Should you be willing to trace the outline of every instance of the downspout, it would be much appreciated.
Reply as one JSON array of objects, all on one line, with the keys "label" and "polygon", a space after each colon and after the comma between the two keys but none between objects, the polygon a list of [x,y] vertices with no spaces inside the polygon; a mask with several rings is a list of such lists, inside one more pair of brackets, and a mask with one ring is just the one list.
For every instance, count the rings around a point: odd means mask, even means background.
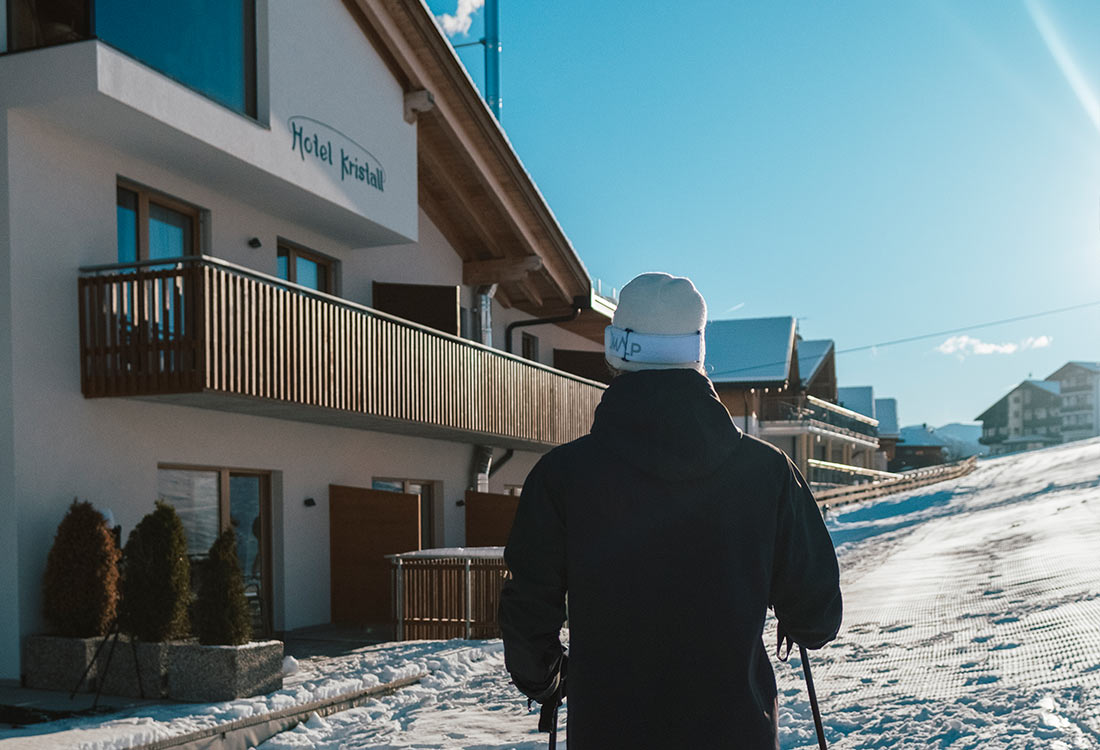
[{"label": "downspout", "polygon": [[[497,284],[478,285],[474,289],[475,339],[486,346],[492,346],[492,301],[497,289]],[[493,450],[491,446],[480,445],[475,447],[472,461],[469,488],[478,492],[488,492],[493,458]]]},{"label": "downspout", "polygon": [[507,326],[505,332],[505,350],[509,353],[513,353],[512,333],[514,329],[522,327],[569,322],[577,319],[582,312],[590,306],[589,302],[584,296],[575,296],[572,301],[573,308],[571,314],[560,316],[516,321]]},{"label": "downspout", "polygon": [[489,107],[496,119],[500,122],[502,101],[500,91],[500,67],[501,45],[499,31],[499,0],[486,0],[484,25],[485,33],[484,37],[485,59],[485,98]]}]

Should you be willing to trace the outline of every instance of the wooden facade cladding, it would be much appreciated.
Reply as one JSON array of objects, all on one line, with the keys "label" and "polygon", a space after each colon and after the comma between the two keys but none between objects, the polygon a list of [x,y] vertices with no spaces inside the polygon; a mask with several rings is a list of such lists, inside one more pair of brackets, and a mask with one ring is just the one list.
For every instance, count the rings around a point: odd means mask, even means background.
[{"label": "wooden facade cladding", "polygon": [[206,256],[191,258],[85,268],[79,281],[81,380],[85,397],[151,397],[192,405],[354,427],[516,447],[547,448],[586,434],[605,386],[383,313]]}]

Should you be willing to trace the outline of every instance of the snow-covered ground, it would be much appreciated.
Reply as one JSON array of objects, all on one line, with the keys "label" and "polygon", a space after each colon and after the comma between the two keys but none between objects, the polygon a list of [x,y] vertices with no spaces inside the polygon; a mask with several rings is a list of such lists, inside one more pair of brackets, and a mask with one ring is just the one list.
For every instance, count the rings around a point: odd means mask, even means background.
[{"label": "snow-covered ground", "polygon": [[[834,510],[829,525],[840,554],[846,613],[839,639],[811,657],[830,748],[1070,749],[1100,747],[1100,439],[981,462],[972,475],[911,493]],[[449,641],[394,644],[365,648],[344,657],[303,660],[282,691],[269,697],[205,706],[163,706],[124,716],[56,723],[66,733],[33,737],[47,747],[122,748],[258,712],[304,703],[420,671],[429,673],[421,683],[327,718],[317,717],[264,743],[262,750],[293,748],[463,748],[467,750],[534,750],[545,746],[546,735],[536,733],[537,715],[507,681],[500,642]],[[817,747],[797,656],[777,667],[781,705],[781,742],[784,749]],[[0,744],[17,735],[0,731]]]},{"label": "snow-covered ground", "polygon": [[[1100,748],[1100,440],[984,461],[967,477],[907,494],[835,510],[828,523],[840,554],[846,605],[844,628],[836,642],[810,656],[831,748],[1050,748]],[[460,748],[533,750],[544,746],[546,735],[534,734],[536,717],[508,684],[498,642],[468,647],[469,660],[434,671],[432,680],[363,707],[284,732],[261,748]],[[781,699],[781,742],[783,749],[817,747],[798,656],[776,667]]]}]

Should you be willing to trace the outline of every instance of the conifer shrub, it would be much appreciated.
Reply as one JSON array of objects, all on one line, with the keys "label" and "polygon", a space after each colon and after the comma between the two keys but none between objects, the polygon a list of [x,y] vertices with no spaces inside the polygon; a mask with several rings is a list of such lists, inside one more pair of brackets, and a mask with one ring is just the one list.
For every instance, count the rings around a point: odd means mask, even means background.
[{"label": "conifer shrub", "polygon": [[60,635],[68,637],[91,637],[106,635],[115,620],[119,597],[119,552],[114,535],[104,516],[89,503],[75,499],[60,523],[48,556],[43,584],[43,612],[47,621]]},{"label": "conifer shrub", "polygon": [[208,558],[201,566],[200,583],[195,609],[194,627],[200,643],[207,645],[242,645],[251,639],[251,614],[244,590],[243,578],[238,561],[236,533],[230,528],[222,532],[211,547]]},{"label": "conifer shrub", "polygon": [[188,632],[188,605],[191,597],[190,570],[184,527],[173,506],[158,500],[154,511],[146,515],[130,533],[123,552],[122,607],[122,623],[125,630],[140,641],[159,642],[185,637]]}]

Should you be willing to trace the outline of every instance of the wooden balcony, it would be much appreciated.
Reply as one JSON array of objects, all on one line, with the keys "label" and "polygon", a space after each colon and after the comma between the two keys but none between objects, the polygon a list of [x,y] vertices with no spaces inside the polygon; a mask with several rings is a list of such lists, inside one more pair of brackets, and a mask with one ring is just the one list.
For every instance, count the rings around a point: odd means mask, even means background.
[{"label": "wooden balcony", "polygon": [[762,434],[789,435],[806,433],[817,434],[844,440],[863,447],[878,448],[878,421],[864,415],[810,395],[801,395],[788,398],[775,398],[765,400],[762,405],[760,416]]},{"label": "wooden balcony", "polygon": [[138,397],[265,416],[517,448],[544,449],[586,434],[605,386],[527,360],[213,258],[202,257],[83,268],[79,286],[82,391],[86,397]]}]

